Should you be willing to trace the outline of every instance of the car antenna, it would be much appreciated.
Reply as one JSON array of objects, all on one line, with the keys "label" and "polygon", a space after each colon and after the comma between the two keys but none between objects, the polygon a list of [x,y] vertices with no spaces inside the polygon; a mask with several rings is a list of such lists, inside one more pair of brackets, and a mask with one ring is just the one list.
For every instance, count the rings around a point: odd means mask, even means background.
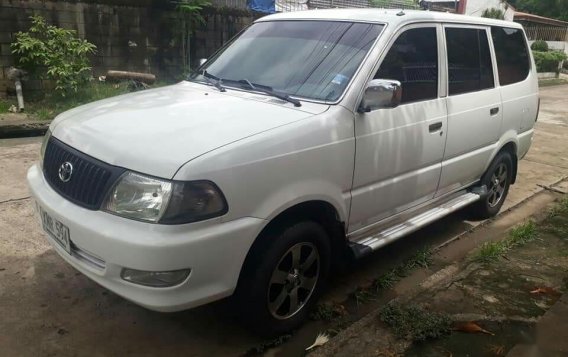
[{"label": "car antenna", "polygon": [[404,16],[405,14],[404,9],[401,9],[400,12],[399,12],[395,15],[400,16]]}]

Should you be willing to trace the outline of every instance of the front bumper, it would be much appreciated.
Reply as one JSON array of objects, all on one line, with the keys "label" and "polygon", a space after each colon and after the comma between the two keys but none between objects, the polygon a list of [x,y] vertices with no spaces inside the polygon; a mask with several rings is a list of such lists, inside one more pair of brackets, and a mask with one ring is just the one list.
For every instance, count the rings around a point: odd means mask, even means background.
[{"label": "front bumper", "polygon": [[[34,165],[28,170],[27,178],[32,196],[42,209],[68,227],[73,248],[71,254],[66,251],[46,233],[47,238],[59,255],[75,268],[102,286],[137,304],[156,311],[178,311],[197,306],[231,295],[235,289],[243,262],[254,240],[266,223],[263,219],[248,217],[224,223],[221,218],[184,225],[162,225],[140,222],[119,217],[104,212],[87,210],[66,200],[53,190],[46,181],[38,165]],[[156,288],[133,284],[119,277],[123,267],[147,271],[166,271],[192,269],[189,277],[180,285],[164,288]]]}]

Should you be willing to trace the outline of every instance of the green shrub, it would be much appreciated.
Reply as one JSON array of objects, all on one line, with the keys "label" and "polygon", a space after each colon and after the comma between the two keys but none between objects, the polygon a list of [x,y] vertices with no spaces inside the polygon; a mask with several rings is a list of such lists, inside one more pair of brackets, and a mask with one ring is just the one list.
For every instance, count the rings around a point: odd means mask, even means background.
[{"label": "green shrub", "polygon": [[[371,0],[369,4],[373,7],[382,8],[392,8],[394,3],[390,0]],[[403,8],[418,8],[417,4],[412,0],[401,0],[397,2],[398,9]]]},{"label": "green shrub", "polygon": [[48,25],[42,16],[31,16],[32,24],[28,32],[16,32],[16,41],[12,43],[12,52],[17,56],[18,64],[32,73],[55,81],[55,89],[60,95],[64,96],[72,92],[76,92],[79,87],[88,81],[91,76],[91,67],[87,55],[95,52],[96,46],[78,37],[75,31],[60,28],[52,25]]},{"label": "green shrub", "polygon": [[558,72],[559,68],[559,63],[567,59],[565,52],[555,51],[542,52],[540,51],[533,51],[533,54],[535,61],[538,73],[547,72]]},{"label": "green shrub", "polygon": [[502,10],[495,8],[491,8],[489,9],[485,9],[482,14],[481,16],[486,18],[490,18],[504,20],[504,16],[505,16],[504,12]]},{"label": "green shrub", "polygon": [[545,41],[541,40],[537,40],[531,45],[531,49],[534,51],[546,52],[549,50],[548,43]]}]

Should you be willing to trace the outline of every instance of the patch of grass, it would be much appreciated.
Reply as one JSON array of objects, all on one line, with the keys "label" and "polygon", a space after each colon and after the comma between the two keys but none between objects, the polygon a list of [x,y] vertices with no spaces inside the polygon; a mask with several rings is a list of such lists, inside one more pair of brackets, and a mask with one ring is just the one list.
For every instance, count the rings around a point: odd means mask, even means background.
[{"label": "patch of grass", "polygon": [[375,279],[372,284],[372,288],[377,292],[379,292],[382,290],[390,289],[391,288],[400,280],[394,269],[382,275],[378,278]]},{"label": "patch of grass", "polygon": [[473,260],[482,263],[487,263],[495,261],[502,257],[511,249],[528,243],[537,238],[537,229],[536,225],[532,220],[510,229],[508,236],[504,240],[495,242],[487,242],[483,244],[473,256]]},{"label": "patch of grass", "polygon": [[549,210],[549,213],[548,218],[553,218],[562,214],[567,213],[568,213],[568,197],[563,197],[558,203]]},{"label": "patch of grass", "polygon": [[[75,93],[62,97],[56,94],[48,94],[43,98],[35,101],[31,100],[26,102],[26,112],[34,115],[40,119],[45,120],[52,119],[63,112],[81,105],[119,95],[131,92],[128,82],[114,83],[103,83],[96,81],[92,81]],[[152,86],[152,88],[162,86],[167,83],[161,82]]]},{"label": "patch of grass", "polygon": [[379,315],[380,319],[388,326],[397,337],[413,341],[420,342],[429,339],[435,339],[450,333],[451,329],[451,320],[448,315],[444,314],[427,311],[417,306],[405,306],[395,303],[389,303],[382,308]]},{"label": "patch of grass", "polygon": [[505,255],[508,250],[508,248],[504,240],[499,242],[487,242],[482,245],[474,256],[474,260],[483,263],[487,263],[498,260],[500,258]]},{"label": "patch of grass", "polygon": [[509,248],[511,248],[523,245],[535,240],[537,236],[537,227],[534,221],[529,221],[525,223],[517,226],[510,230],[508,237],[506,241],[508,244]]},{"label": "patch of grass", "polygon": [[558,201],[553,207],[548,210],[548,213],[547,218],[550,219],[558,216],[564,213],[568,213],[568,197],[564,197]]},{"label": "patch of grass", "polygon": [[568,80],[567,82],[565,79],[557,78],[553,78],[555,79],[545,79],[539,80],[539,87],[555,86],[558,85],[568,84]]},{"label": "patch of grass", "polygon": [[33,112],[33,113],[35,116],[37,118],[41,120],[48,120],[52,119],[56,116],[54,113],[54,111],[47,108],[38,108],[38,109]]},{"label": "patch of grass", "polygon": [[413,269],[419,267],[423,268],[427,268],[431,265],[433,260],[431,255],[433,254],[431,249],[427,247],[419,250],[406,262],[407,269]]},{"label": "patch of grass", "polygon": [[318,321],[319,320],[330,322],[343,316],[346,314],[345,307],[339,304],[325,303],[320,303],[322,304],[317,304],[313,311],[310,314],[310,319]]},{"label": "patch of grass", "polygon": [[6,100],[2,99],[0,99],[0,114],[3,113],[8,113],[9,111],[9,109],[12,104]]},{"label": "patch of grass", "polygon": [[267,350],[281,345],[288,341],[292,336],[291,334],[287,334],[275,338],[271,340],[265,341],[261,343],[256,346],[251,348],[244,353],[244,356],[254,356],[263,354]]},{"label": "patch of grass", "polygon": [[354,299],[357,305],[363,304],[368,302],[374,300],[376,296],[367,288],[358,287],[354,292],[350,294],[353,299]]}]

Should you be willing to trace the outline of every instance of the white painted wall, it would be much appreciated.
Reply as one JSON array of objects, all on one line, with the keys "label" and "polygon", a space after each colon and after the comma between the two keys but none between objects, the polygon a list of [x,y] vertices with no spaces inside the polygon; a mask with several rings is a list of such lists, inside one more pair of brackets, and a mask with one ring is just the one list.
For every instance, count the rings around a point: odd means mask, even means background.
[{"label": "white painted wall", "polygon": [[[565,52],[568,56],[568,44],[567,42],[559,41],[546,41],[548,45],[550,50],[556,50]],[[531,45],[536,41],[529,41],[529,44]]]},{"label": "white painted wall", "polygon": [[481,16],[484,10],[487,9],[496,8],[502,10],[505,14],[505,20],[509,21],[513,21],[514,11],[512,7],[508,6],[506,2],[499,0],[467,0],[467,5],[465,11],[466,15],[475,16]]}]

